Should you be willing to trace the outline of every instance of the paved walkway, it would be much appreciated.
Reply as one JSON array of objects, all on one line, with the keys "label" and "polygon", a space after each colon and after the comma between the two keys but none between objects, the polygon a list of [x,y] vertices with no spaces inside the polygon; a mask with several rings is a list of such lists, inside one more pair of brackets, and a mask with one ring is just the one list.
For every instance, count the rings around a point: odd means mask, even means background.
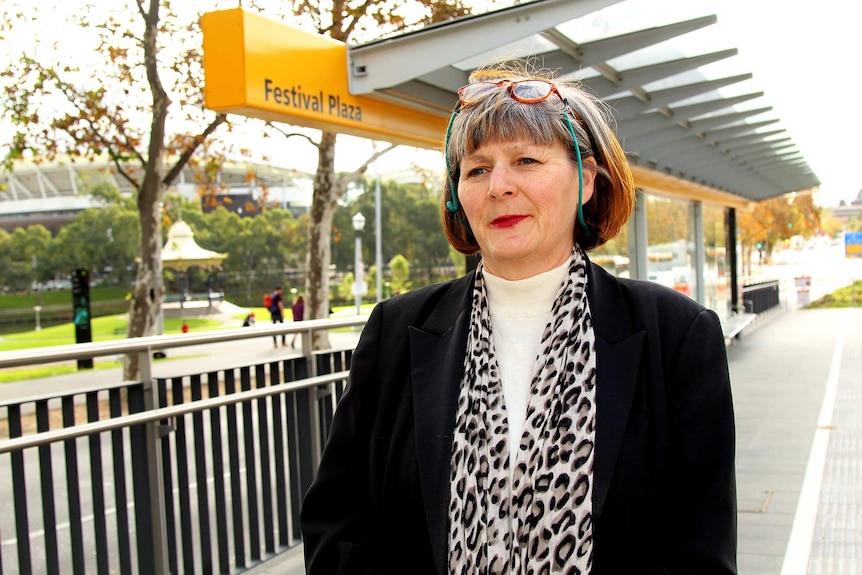
[{"label": "paved walkway", "polygon": [[[841,527],[860,523],[859,463],[862,459],[858,441],[860,429],[858,417],[846,408],[858,407],[860,399],[862,340],[862,308],[846,310],[798,310],[781,313],[765,322],[728,350],[737,423],[737,467],[739,512],[739,568],[742,575],[781,575],[862,573],[861,535]],[[844,404],[850,398],[856,405]],[[838,567],[839,556],[844,566]]]}]

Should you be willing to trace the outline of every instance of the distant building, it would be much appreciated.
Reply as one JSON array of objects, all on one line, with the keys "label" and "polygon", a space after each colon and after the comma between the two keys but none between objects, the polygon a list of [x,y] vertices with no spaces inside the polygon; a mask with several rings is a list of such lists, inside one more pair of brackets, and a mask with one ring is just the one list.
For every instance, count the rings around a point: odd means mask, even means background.
[{"label": "distant building", "polygon": [[862,215],[862,190],[860,190],[856,199],[852,201],[848,206],[843,200],[840,205],[832,210],[832,214],[835,218],[846,222],[854,217]]},{"label": "distant building", "polygon": [[[36,164],[30,163],[18,163],[11,172],[0,171],[0,228],[8,230],[35,224],[42,224],[49,228],[57,228],[71,221],[77,213],[85,209],[100,206],[88,195],[88,190],[104,182],[109,182],[122,193],[132,195],[133,187],[117,172],[109,161],[91,162],[77,160],[73,162]],[[213,175],[208,175],[200,168],[186,167],[169,191],[193,200],[200,199],[205,212],[220,204],[240,214],[258,211],[262,205],[289,209],[296,217],[310,210],[312,195],[311,177],[295,170],[260,164],[229,162]],[[130,167],[129,172],[132,177],[141,177],[140,170]]]}]

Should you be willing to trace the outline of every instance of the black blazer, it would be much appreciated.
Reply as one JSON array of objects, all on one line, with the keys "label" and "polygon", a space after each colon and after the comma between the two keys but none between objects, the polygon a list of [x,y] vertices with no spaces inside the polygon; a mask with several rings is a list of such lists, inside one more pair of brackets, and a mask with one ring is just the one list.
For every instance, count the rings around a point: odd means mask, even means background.
[{"label": "black blazer", "polygon": [[[587,290],[597,341],[597,423],[593,489],[594,549],[593,575],[650,574],[736,574],[736,514],[733,411],[724,340],[717,316],[685,296],[653,283],[615,278],[596,265],[589,264]],[[463,367],[474,277],[472,273],[460,279],[414,291],[379,304],[370,317],[353,356],[349,386],[338,407],[316,479],[303,502],[302,522],[307,574],[447,574],[449,467],[457,400]]]}]

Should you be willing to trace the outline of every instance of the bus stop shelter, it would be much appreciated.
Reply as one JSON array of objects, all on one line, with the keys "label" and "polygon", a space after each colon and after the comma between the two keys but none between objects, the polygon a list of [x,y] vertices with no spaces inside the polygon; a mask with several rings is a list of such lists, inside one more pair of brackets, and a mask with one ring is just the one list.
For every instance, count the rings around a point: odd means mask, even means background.
[{"label": "bus stop shelter", "polygon": [[[205,98],[209,109],[438,150],[449,116],[457,101],[457,92],[476,66],[502,55],[526,58],[567,78],[575,78],[610,106],[619,138],[629,158],[640,194],[628,234],[628,275],[648,279],[650,262],[645,196],[684,200],[691,213],[692,243],[688,256],[693,277],[706,278],[710,246],[704,245],[704,208],[720,207],[725,212],[725,267],[730,273],[730,309],[741,309],[738,278],[736,213],[760,201],[814,189],[820,183],[747,71],[721,74],[739,53],[732,45],[697,53],[697,39],[718,21],[713,14],[678,20],[665,13],[666,21],[645,28],[620,0],[535,0],[488,13],[465,17],[367,43],[349,46],[239,8],[205,14],[202,23],[204,38]],[[699,301],[709,300],[708,281],[698,281],[690,295]]]}]

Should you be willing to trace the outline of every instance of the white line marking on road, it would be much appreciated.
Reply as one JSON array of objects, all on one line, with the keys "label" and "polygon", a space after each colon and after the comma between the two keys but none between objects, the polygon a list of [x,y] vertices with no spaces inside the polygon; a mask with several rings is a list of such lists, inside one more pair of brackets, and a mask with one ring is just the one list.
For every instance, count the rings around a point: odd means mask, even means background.
[{"label": "white line marking on road", "polygon": [[792,529],[780,575],[806,575],[808,566],[815,527],[831,427],[834,406],[840,372],[842,354],[846,330],[846,318],[839,328],[823,400],[795,515]]}]

